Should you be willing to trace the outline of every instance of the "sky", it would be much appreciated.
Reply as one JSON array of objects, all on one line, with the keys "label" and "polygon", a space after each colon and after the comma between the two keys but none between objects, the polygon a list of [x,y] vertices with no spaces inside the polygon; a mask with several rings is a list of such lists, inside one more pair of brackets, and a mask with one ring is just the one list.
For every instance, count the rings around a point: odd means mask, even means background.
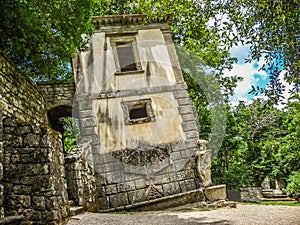
[{"label": "sky", "polygon": [[[232,76],[237,75],[243,77],[243,81],[238,83],[233,96],[230,99],[230,101],[233,106],[237,105],[240,100],[247,102],[250,102],[256,97],[247,93],[252,90],[252,85],[256,87],[257,86],[263,87],[264,89],[269,81],[268,74],[264,71],[260,69],[264,63],[263,59],[249,63],[245,63],[245,59],[249,58],[248,55],[250,49],[250,45],[243,45],[241,44],[233,47],[230,52],[232,56],[238,59],[237,63],[233,65],[233,69],[229,71],[229,70],[224,71],[225,76]],[[288,99],[288,87],[284,94],[285,98]],[[290,86],[283,82],[287,87]],[[284,70],[281,75],[283,76]]]}]

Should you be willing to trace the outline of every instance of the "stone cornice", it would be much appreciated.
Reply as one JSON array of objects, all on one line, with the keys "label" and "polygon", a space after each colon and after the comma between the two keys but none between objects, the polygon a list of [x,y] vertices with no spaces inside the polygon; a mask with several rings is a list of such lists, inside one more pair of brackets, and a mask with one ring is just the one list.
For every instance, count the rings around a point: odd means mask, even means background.
[{"label": "stone cornice", "polygon": [[159,18],[150,18],[148,17],[144,14],[128,14],[124,15],[120,15],[102,16],[93,16],[92,18],[92,22],[97,30],[104,26],[126,25],[140,25],[158,23],[168,23],[172,21],[173,15],[174,14],[169,14],[163,17]]}]

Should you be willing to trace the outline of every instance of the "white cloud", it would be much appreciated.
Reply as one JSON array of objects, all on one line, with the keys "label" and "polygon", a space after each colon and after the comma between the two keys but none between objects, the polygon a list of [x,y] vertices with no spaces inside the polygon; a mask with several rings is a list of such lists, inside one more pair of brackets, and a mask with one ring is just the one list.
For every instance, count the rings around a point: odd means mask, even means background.
[{"label": "white cloud", "polygon": [[248,56],[249,50],[249,46],[238,45],[238,46],[233,47],[231,51],[231,55],[238,58],[237,64],[234,64],[232,70],[228,70],[224,71],[224,75],[229,77],[237,75],[244,79],[236,85],[238,86],[235,88],[234,95],[230,99],[233,105],[244,99],[248,101],[250,99],[249,92],[252,88],[252,85],[256,87],[257,86],[265,87],[267,80],[268,76],[266,72],[258,69],[263,65],[263,60],[258,62],[244,63],[245,60]]},{"label": "white cloud", "polygon": [[[256,62],[254,63],[240,64],[236,64],[234,65],[232,70],[228,71],[228,70],[224,72],[225,76],[234,76],[236,75],[242,77],[243,79],[242,81],[238,83],[236,88],[235,89],[234,94],[231,98],[231,101],[237,101],[242,98],[249,99],[249,92],[252,88],[252,85],[256,87],[257,86],[261,86],[262,81],[266,81],[267,77],[268,77],[266,72],[262,71],[258,71],[256,67]],[[263,64],[257,63],[261,66]]]}]

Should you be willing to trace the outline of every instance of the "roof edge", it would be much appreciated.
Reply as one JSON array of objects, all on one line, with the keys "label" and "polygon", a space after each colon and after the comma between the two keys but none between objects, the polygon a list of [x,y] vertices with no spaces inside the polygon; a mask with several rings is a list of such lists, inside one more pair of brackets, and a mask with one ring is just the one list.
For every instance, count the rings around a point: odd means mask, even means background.
[{"label": "roof edge", "polygon": [[139,24],[164,23],[168,23],[172,22],[173,18],[173,13],[170,13],[166,15],[161,17],[151,18],[144,14],[129,14],[119,15],[99,16],[93,16],[92,18],[92,22],[96,28],[103,26],[114,25],[130,25]]}]

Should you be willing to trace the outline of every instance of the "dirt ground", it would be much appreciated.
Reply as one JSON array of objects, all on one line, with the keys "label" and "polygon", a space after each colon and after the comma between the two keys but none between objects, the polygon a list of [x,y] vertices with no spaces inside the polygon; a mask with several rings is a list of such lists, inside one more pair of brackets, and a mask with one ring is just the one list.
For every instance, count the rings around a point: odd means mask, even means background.
[{"label": "dirt ground", "polygon": [[147,225],[300,225],[300,207],[294,206],[280,206],[250,205],[238,204],[236,208],[224,208],[206,211],[197,211],[177,212],[167,211],[153,212],[131,213],[87,213],[75,216],[70,219],[67,225],[140,225],[138,224]]}]

